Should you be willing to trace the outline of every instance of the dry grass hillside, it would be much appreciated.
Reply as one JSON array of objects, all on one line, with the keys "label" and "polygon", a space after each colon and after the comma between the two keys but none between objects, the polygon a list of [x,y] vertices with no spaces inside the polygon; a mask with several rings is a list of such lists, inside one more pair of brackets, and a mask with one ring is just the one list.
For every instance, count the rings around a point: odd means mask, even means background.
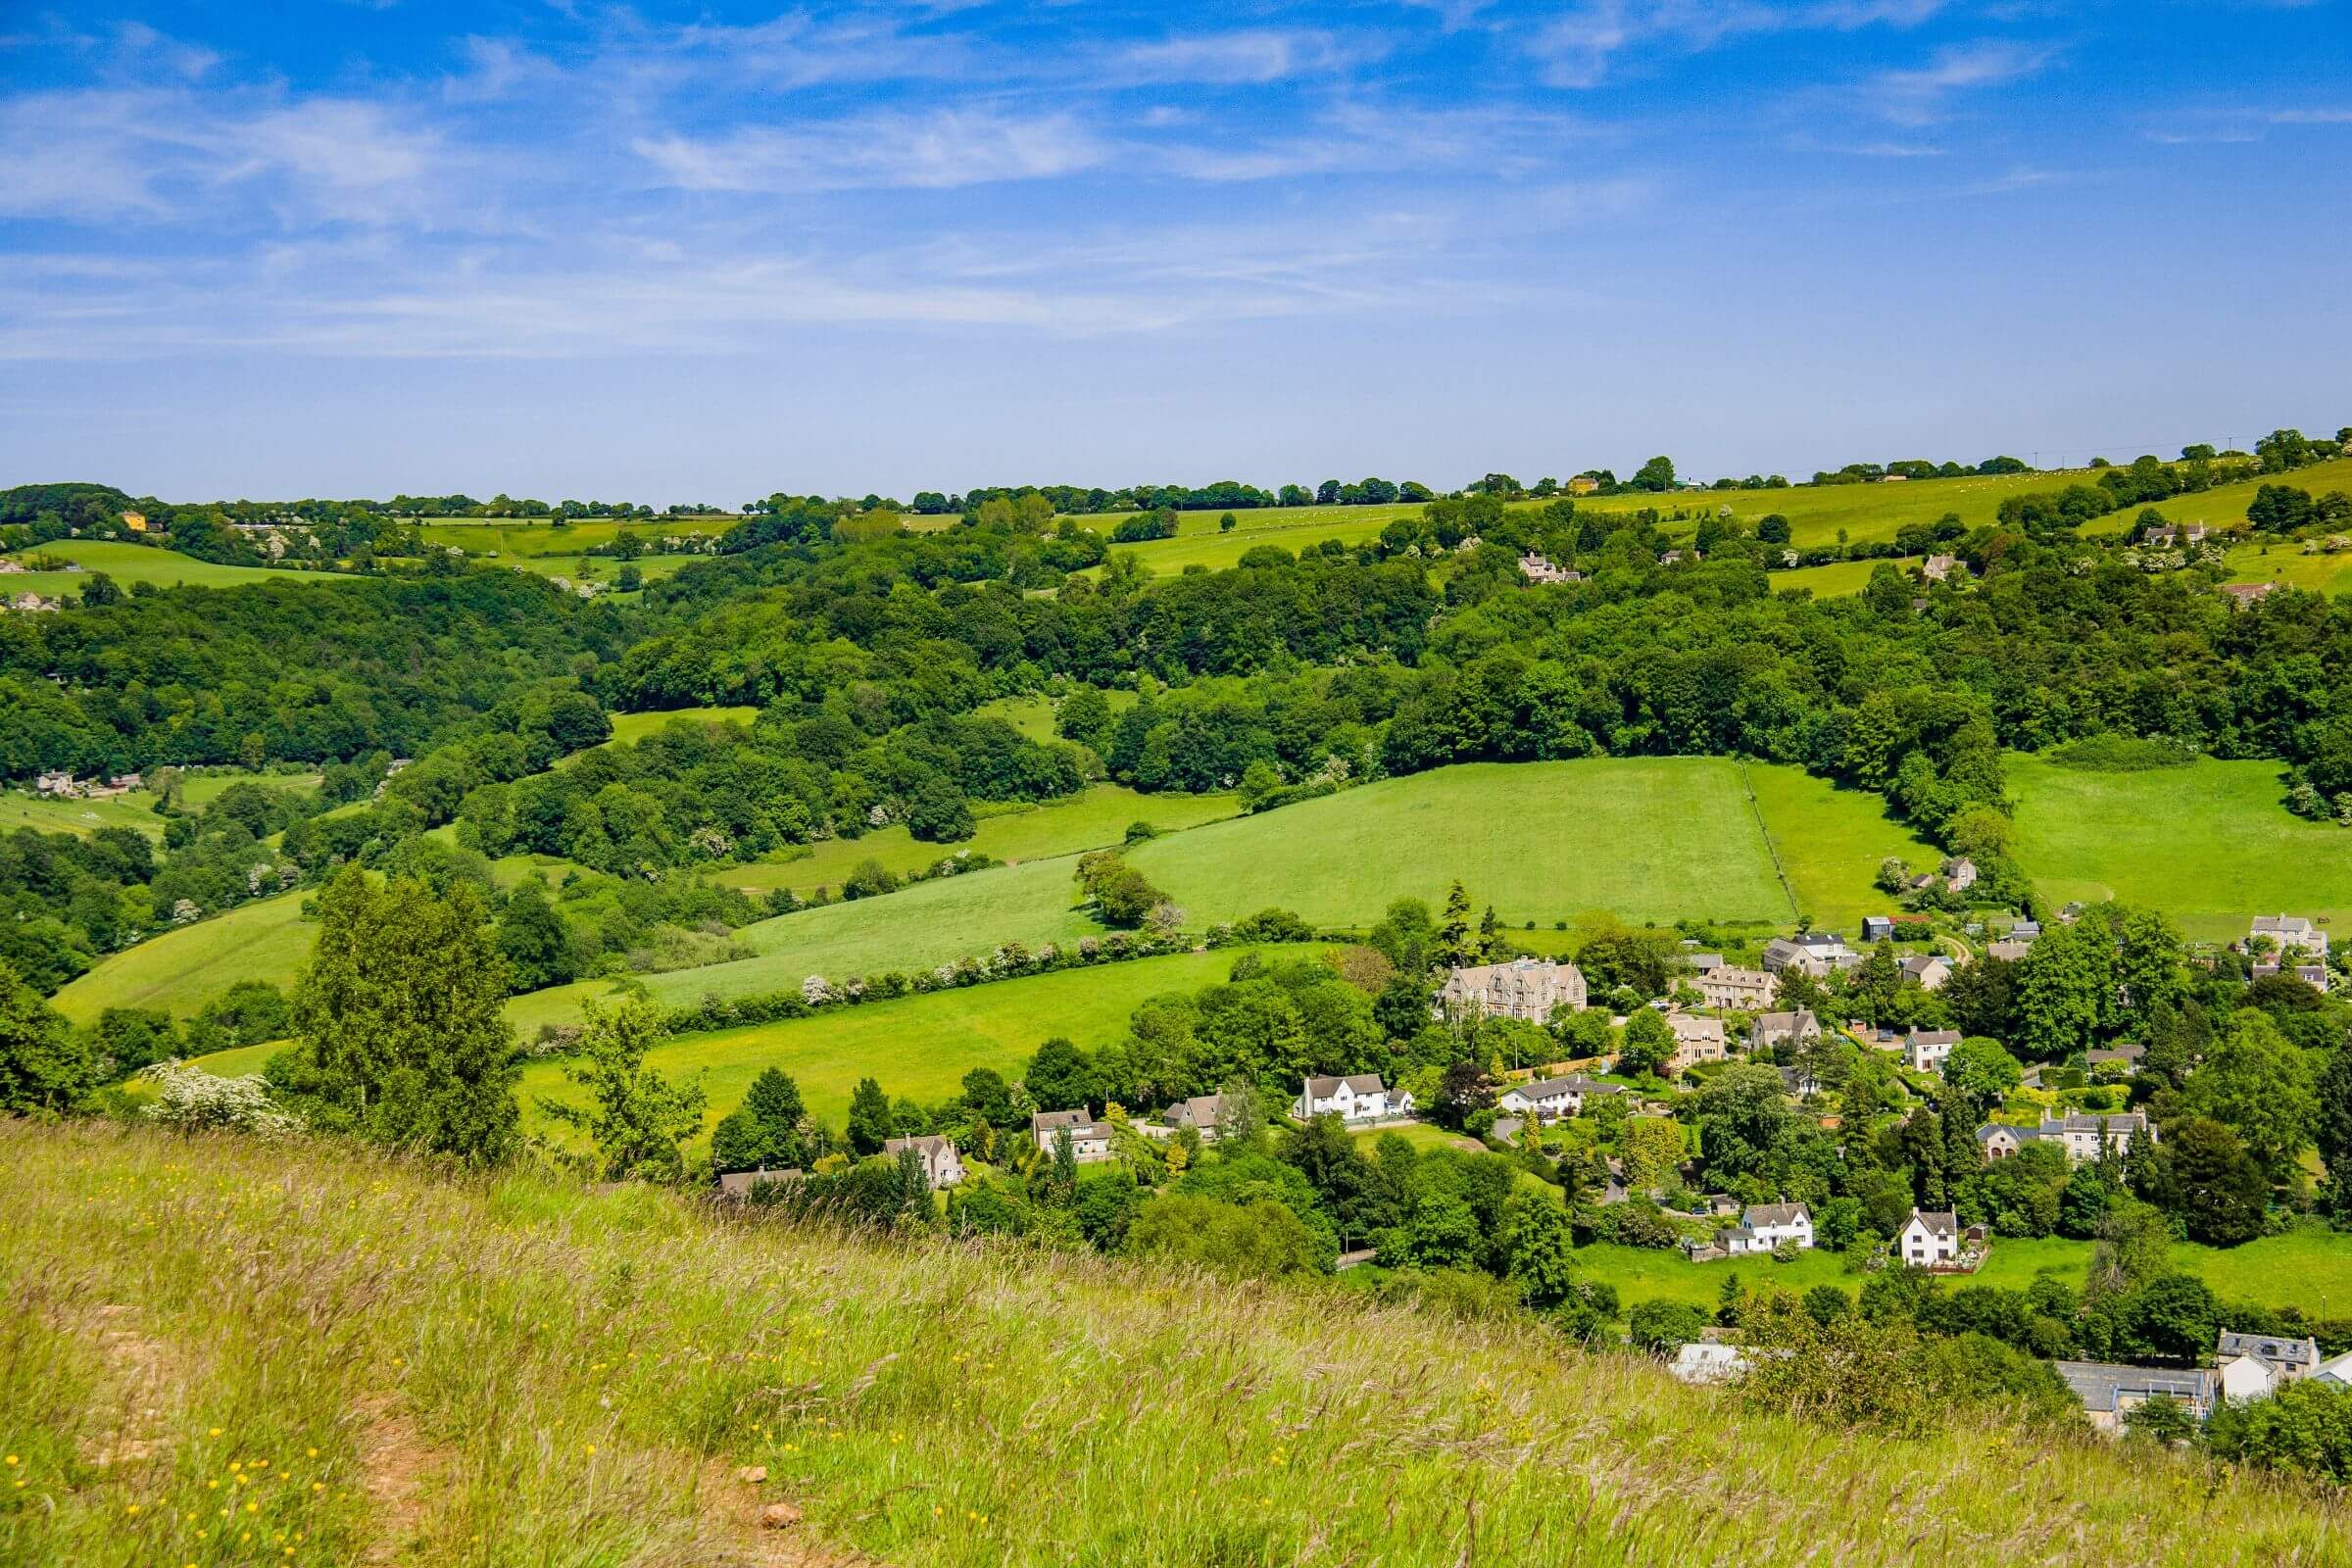
[{"label": "dry grass hillside", "polygon": [[1242,1288],[1116,1264],[924,1243],[892,1246],[711,1217],[691,1200],[643,1189],[596,1193],[531,1173],[447,1181],[332,1146],[284,1145],[0,1124],[10,1221],[0,1229],[0,1562],[77,1564],[712,1565],[730,1563],[1081,1564],[2311,1563],[2352,1560],[2344,1514],[2309,1495],[2061,1434],[1982,1425],[1902,1443],[1754,1416],[1625,1354],[1581,1354],[1536,1326],[1462,1324],[1331,1291]]}]

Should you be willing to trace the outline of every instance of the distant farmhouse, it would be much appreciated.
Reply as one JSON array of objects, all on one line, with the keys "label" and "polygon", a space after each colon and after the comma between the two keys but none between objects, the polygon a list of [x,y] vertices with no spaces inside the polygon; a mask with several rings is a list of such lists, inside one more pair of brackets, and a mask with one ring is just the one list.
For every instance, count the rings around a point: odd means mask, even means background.
[{"label": "distant farmhouse", "polygon": [[1815,1013],[1808,1009],[1758,1014],[1751,1028],[1750,1035],[1751,1050],[1763,1054],[1784,1043],[1800,1046],[1818,1041],[1823,1033]]},{"label": "distant farmhouse", "polygon": [[1902,1046],[1905,1062],[1913,1071],[1941,1073],[1943,1065],[1963,1037],[1955,1030],[1924,1031],[1914,1027],[1907,1033]]},{"label": "distant farmhouse", "polygon": [[2330,988],[2327,959],[2329,952],[2328,936],[2307,917],[2281,914],[2255,916],[2240,949],[2253,956],[2251,974],[2256,980],[2280,973],[2300,979],[2326,994]]},{"label": "distant farmhouse", "polygon": [[2180,1404],[2194,1421],[2201,1423],[2213,1412],[2219,1394],[2219,1374],[2208,1368],[2150,1368],[2117,1364],[2060,1360],[2053,1363],[2061,1379],[2081,1402],[2095,1429],[2108,1434],[2120,1433],[2131,1410],[2157,1397],[2169,1398]]}]

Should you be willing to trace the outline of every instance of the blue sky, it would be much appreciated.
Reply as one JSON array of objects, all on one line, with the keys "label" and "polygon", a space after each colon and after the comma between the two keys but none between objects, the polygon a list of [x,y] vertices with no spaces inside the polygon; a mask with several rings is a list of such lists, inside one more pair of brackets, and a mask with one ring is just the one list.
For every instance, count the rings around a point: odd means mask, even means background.
[{"label": "blue sky", "polygon": [[447,491],[732,503],[772,490],[901,493],[1030,480],[1305,482],[1376,473],[1450,487],[1495,466],[1529,479],[1671,453],[1689,472],[1806,471],[1855,459],[2115,456],[2352,419],[2352,1],[1573,0],[1569,3],[700,5],[305,3],[0,11],[0,481],[92,477],[170,497]]}]

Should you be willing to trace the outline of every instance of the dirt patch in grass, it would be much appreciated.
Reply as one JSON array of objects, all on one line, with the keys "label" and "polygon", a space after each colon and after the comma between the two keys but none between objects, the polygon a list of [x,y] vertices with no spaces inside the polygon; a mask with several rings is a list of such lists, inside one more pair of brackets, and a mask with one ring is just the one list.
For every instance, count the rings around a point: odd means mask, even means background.
[{"label": "dirt patch in grass", "polygon": [[710,1568],[878,1568],[881,1560],[854,1552],[837,1552],[812,1540],[795,1513],[793,1523],[779,1528],[768,1523],[762,1515],[776,1500],[770,1483],[746,1479],[743,1471],[722,1459],[713,1458],[703,1464],[696,1495],[701,1510],[700,1546],[710,1553]]},{"label": "dirt patch in grass", "polygon": [[422,1441],[412,1421],[388,1398],[363,1406],[360,1451],[363,1487],[371,1501],[375,1536],[360,1561],[375,1564],[404,1561],[423,1526],[427,1489],[445,1470],[447,1456]]},{"label": "dirt patch in grass", "polygon": [[169,1345],[139,1331],[135,1308],[122,1303],[97,1306],[92,1327],[109,1382],[116,1395],[117,1408],[105,1439],[89,1446],[84,1456],[92,1465],[108,1468],[138,1466],[152,1462],[167,1447],[167,1406],[175,1399],[182,1380],[179,1359]]}]

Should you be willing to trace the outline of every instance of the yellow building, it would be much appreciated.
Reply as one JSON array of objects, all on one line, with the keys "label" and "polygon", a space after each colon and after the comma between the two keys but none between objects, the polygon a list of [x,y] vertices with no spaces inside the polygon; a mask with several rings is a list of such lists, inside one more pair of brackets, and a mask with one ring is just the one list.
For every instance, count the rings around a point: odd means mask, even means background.
[{"label": "yellow building", "polygon": [[127,511],[122,514],[122,521],[130,531],[143,533],[147,531],[148,520],[144,514],[133,511]]},{"label": "yellow building", "polygon": [[1589,476],[1580,475],[1567,481],[1566,489],[1573,495],[1583,495],[1592,493],[1598,488],[1597,481]]}]

